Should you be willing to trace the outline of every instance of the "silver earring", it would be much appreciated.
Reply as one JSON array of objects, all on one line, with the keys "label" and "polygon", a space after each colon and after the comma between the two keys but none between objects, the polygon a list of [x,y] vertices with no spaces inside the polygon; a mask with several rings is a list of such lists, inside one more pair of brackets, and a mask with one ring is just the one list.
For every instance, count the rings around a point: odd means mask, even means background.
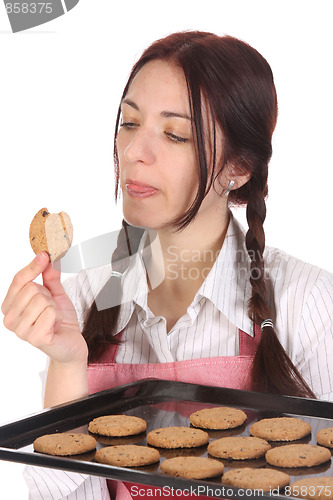
[{"label": "silver earring", "polygon": [[224,192],[224,196],[226,196],[227,197],[230,193],[235,183],[235,181],[231,180],[229,184],[227,189]]}]

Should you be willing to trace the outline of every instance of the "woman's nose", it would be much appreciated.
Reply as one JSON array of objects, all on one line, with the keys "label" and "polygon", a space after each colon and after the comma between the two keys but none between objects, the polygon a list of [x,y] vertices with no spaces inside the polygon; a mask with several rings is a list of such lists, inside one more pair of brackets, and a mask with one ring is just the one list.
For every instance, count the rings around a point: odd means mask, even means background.
[{"label": "woman's nose", "polygon": [[153,163],[155,159],[155,155],[153,149],[152,136],[146,131],[140,129],[135,132],[127,146],[124,151],[124,156],[126,160],[131,163],[136,162],[140,162],[144,163],[149,164]]}]

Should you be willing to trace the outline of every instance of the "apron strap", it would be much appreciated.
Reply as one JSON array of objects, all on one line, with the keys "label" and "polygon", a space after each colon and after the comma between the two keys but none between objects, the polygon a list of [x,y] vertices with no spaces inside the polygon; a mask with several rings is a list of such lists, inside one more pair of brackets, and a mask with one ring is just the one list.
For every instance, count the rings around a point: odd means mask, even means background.
[{"label": "apron strap", "polygon": [[[110,362],[113,363],[115,363],[116,356],[119,348],[119,344],[115,344],[117,345],[112,345],[111,356]],[[123,336],[124,329],[121,331],[113,337],[119,341],[122,339],[122,334]]]},{"label": "apron strap", "polygon": [[254,333],[253,337],[243,331],[239,329],[239,356],[250,356],[254,357],[258,347],[261,337],[262,332],[260,327],[255,324],[254,327]]}]

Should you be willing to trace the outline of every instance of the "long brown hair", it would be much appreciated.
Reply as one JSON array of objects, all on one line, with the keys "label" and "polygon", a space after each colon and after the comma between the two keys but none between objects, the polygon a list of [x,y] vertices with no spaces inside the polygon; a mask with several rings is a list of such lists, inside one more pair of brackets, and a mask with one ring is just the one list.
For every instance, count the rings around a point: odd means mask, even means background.
[{"label": "long brown hair", "polygon": [[[182,69],[186,80],[196,148],[199,184],[195,199],[189,209],[178,219],[173,222],[175,230],[182,230],[191,222],[197,213],[206,194],[227,164],[234,164],[243,171],[251,174],[250,180],[243,186],[231,192],[229,198],[231,204],[246,205],[248,228],[246,236],[246,246],[251,262],[250,282],[252,287],[252,294],[249,304],[249,316],[253,322],[260,325],[267,318],[275,320],[270,298],[270,284],[265,276],[263,254],[265,246],[265,236],[263,226],[266,214],[268,164],[272,153],[271,138],[277,121],[277,97],[271,69],[266,60],[254,49],[246,43],[230,36],[218,36],[207,32],[190,31],[172,34],[154,43],[146,49],[132,70],[122,96],[125,97],[133,79],[143,66],[153,59],[165,60]],[[310,397],[315,397],[285,352],[272,327],[264,326],[262,336],[253,364],[252,379],[254,390]],[[118,322],[120,306],[98,310],[96,300],[92,305],[85,321],[83,332],[88,344],[91,362],[98,359],[107,343],[117,342],[112,338]],[[123,223],[117,247],[112,258],[112,268],[122,273],[126,267],[126,257],[136,252],[143,231]],[[202,110],[203,99],[207,103],[214,129],[212,149],[213,167],[210,175],[205,146],[205,137]],[[121,295],[120,279],[113,276],[100,293],[99,300],[112,294]],[[116,123],[114,142],[114,156],[116,185],[115,198],[119,193],[119,167],[116,143],[121,113],[119,108]],[[223,130],[223,158],[221,164],[216,164],[216,125]]]}]

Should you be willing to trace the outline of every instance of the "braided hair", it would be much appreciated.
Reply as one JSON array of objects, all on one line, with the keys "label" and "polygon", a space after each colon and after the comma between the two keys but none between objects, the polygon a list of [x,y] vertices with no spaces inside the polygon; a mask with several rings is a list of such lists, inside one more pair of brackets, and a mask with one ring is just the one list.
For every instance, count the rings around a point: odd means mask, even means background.
[{"label": "braided hair", "polygon": [[144,230],[136,227],[130,226],[123,220],[121,229],[118,236],[117,245],[111,259],[112,274],[93,302],[84,321],[83,334],[87,342],[89,350],[89,363],[98,360],[102,355],[105,348],[108,344],[119,344],[119,341],[112,335],[116,328],[120,312],[120,305],[110,307],[109,304],[121,304],[121,298],[122,294],[121,281],[115,273],[123,274],[129,265],[129,257],[136,253]]},{"label": "braided hair", "polygon": [[[266,206],[268,167],[272,152],[271,140],[277,118],[277,97],[271,69],[266,60],[253,48],[246,43],[233,37],[197,31],[175,33],[155,42],[146,49],[132,70],[122,96],[124,99],[135,76],[145,64],[152,60],[164,60],[181,69],[186,79],[197,161],[199,184],[193,203],[185,213],[173,222],[175,231],[181,231],[194,219],[206,195],[227,165],[236,165],[242,172],[250,174],[249,182],[230,192],[229,203],[235,205],[246,205],[248,228],[245,242],[251,265],[250,280],[252,293],[247,312],[254,324],[260,324],[268,318],[274,319],[271,284],[265,275],[264,262],[265,236],[263,226],[266,214]],[[315,397],[285,352],[272,326],[263,326],[262,335],[252,368],[252,385],[254,390],[309,397]],[[120,305],[100,312],[94,302],[86,318],[83,332],[88,344],[91,360],[98,359],[106,343],[114,342],[113,335],[119,314]],[[124,224],[119,236],[118,246],[112,259],[116,271],[117,261],[124,251],[130,254],[136,251],[143,231]],[[211,170],[206,153],[206,138],[202,111],[204,99],[213,125],[213,138],[210,145],[213,164]],[[116,143],[121,113],[119,108],[116,123],[114,143],[115,186],[115,199],[119,194],[119,165]],[[120,293],[118,278],[111,278],[100,294]],[[218,125],[223,132],[222,159],[217,161],[216,129]],[[126,260],[122,259],[123,273]]]}]

